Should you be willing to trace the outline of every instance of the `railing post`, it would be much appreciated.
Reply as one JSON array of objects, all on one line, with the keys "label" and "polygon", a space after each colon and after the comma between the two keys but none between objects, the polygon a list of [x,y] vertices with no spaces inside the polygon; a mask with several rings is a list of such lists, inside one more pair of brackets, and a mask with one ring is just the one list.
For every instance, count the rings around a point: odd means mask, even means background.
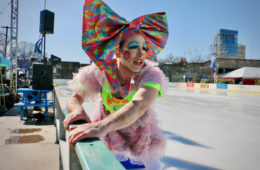
[{"label": "railing post", "polygon": [[[56,143],[60,145],[59,148],[59,170],[69,170],[68,162],[68,159],[66,159],[66,155],[64,154],[69,154],[65,152],[66,148],[66,144],[65,131],[63,124],[64,117],[60,104],[58,100],[58,97],[55,90],[54,92],[54,102],[55,110],[54,108],[55,113],[55,117],[56,131]],[[67,162],[67,164],[66,165],[63,163]]]},{"label": "railing post", "polygon": [[76,153],[75,149],[74,149],[70,147],[69,148],[69,164],[70,170],[82,170],[81,165],[79,161],[79,159]]},{"label": "railing post", "polygon": [[65,117],[61,108],[56,94],[55,95],[54,103],[55,107],[55,115],[56,121],[55,119],[56,123],[56,138],[57,136],[56,141],[58,142],[60,140],[66,141],[65,137],[65,133],[66,133],[64,128],[63,121]]},{"label": "railing post", "polygon": [[55,107],[56,131],[56,140],[59,144],[59,170],[101,170],[105,169],[118,170],[125,170],[123,166],[118,161],[104,144],[103,142],[98,139],[88,139],[78,142],[75,146],[75,148],[71,148],[66,140],[68,138],[69,132],[64,130],[63,122],[65,117],[67,116],[68,112],[65,108],[66,96],[62,92],[55,88],[55,98],[54,102]]}]

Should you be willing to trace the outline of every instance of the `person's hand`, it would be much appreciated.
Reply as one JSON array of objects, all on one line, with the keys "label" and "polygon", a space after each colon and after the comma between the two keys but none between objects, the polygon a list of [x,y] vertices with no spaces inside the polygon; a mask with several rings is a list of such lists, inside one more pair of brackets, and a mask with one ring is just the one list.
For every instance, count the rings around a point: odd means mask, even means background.
[{"label": "person's hand", "polygon": [[76,143],[82,139],[91,138],[100,138],[105,136],[106,134],[106,130],[105,126],[102,126],[100,122],[96,122],[98,123],[88,123],[80,125],[73,126],[73,127],[69,129],[72,131],[70,131],[68,139],[69,144],[73,149],[75,144]]},{"label": "person's hand", "polygon": [[69,113],[66,117],[63,122],[64,126],[65,129],[68,130],[70,124],[79,120],[82,120],[88,122],[86,123],[91,123],[91,121],[87,114],[86,114],[84,110],[74,110],[73,112]]}]

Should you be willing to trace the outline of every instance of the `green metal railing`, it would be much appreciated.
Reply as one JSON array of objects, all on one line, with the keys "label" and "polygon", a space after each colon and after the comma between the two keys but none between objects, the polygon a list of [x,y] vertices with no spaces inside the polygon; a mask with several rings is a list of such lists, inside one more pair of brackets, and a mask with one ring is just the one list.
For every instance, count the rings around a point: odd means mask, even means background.
[{"label": "green metal railing", "polygon": [[[59,143],[60,147],[59,146],[60,164],[60,169],[69,170],[78,170],[82,169],[85,170],[126,170],[121,164],[104,144],[101,140],[97,139],[87,139],[77,142],[73,150],[66,141],[66,136],[68,135],[68,131],[65,131],[63,124],[63,119],[67,116],[68,112],[66,109],[62,109],[61,103],[65,101],[59,99],[60,97],[58,93],[57,93],[55,88],[55,94],[54,98],[55,106],[55,113],[56,137],[56,143]],[[72,126],[74,125],[69,125]]]}]

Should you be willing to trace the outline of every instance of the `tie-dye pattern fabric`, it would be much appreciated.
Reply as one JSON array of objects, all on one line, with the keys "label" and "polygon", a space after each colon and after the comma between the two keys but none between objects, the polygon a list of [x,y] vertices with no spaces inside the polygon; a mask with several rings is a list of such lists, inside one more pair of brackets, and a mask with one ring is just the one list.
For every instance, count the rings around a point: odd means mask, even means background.
[{"label": "tie-dye pattern fabric", "polygon": [[83,11],[83,21],[82,42],[82,46],[84,50],[91,59],[101,70],[105,72],[108,80],[112,88],[116,89],[121,88],[121,94],[116,94],[116,97],[126,97],[129,87],[121,87],[118,81],[117,70],[117,63],[116,59],[112,59],[115,53],[118,53],[118,50],[120,42],[136,33],[140,33],[144,36],[146,40],[146,44],[149,50],[146,53],[146,58],[153,61],[157,60],[156,55],[162,50],[165,45],[168,38],[168,28],[167,21],[165,13],[156,13],[142,16],[137,18],[130,22],[121,17],[113,11],[110,7],[100,0],[86,0]]},{"label": "tie-dye pattern fabric", "polygon": [[117,60],[115,59],[111,59],[109,63],[107,65],[103,70],[110,85],[112,89],[112,91],[116,91],[115,92],[113,95],[118,98],[123,98],[127,96],[128,95],[129,87],[130,89],[130,84],[122,85],[120,85],[120,83],[118,79],[117,68]]},{"label": "tie-dye pattern fabric", "polygon": [[140,32],[144,36],[146,40],[147,46],[149,50],[146,54],[146,58],[150,60],[157,61],[156,57],[158,53],[162,50],[165,45],[168,38],[168,28],[166,15],[164,12],[145,15],[137,18],[130,22],[116,14],[110,7],[100,0],[86,0],[85,3],[83,13],[83,21],[82,42],[82,46],[84,50],[91,59],[102,71],[106,67],[119,47],[119,43],[123,40],[128,37],[129,30],[136,32]]}]

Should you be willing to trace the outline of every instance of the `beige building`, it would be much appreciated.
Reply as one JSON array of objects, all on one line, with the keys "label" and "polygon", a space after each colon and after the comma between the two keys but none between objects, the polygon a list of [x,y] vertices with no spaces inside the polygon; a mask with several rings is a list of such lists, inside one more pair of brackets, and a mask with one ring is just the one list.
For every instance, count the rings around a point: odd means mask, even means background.
[{"label": "beige building", "polygon": [[[182,81],[184,76],[184,74],[186,79],[191,80],[195,78],[199,83],[200,79],[206,78],[207,79],[213,80],[214,70],[210,68],[210,62],[212,61],[205,61],[207,62],[197,63],[188,63],[184,65],[174,64],[160,64],[159,68],[160,67],[166,75],[168,77],[173,81]],[[224,58],[217,58],[216,61],[216,67],[217,75],[219,75],[244,67],[259,67],[260,69],[260,60],[244,59]]]},{"label": "beige building", "polygon": [[245,54],[246,46],[240,43],[238,45],[238,58],[241,59],[245,59]]}]

